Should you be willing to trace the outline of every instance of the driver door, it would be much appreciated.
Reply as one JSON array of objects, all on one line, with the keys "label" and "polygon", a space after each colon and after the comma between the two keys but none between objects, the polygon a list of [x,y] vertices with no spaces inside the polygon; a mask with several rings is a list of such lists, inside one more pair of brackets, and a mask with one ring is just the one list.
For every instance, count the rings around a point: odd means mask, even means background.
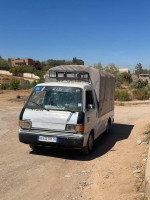
[{"label": "driver door", "polygon": [[97,106],[93,95],[93,91],[91,90],[86,90],[85,93],[85,130],[86,134],[87,132],[89,133],[93,128],[94,130],[96,125],[97,119]]}]

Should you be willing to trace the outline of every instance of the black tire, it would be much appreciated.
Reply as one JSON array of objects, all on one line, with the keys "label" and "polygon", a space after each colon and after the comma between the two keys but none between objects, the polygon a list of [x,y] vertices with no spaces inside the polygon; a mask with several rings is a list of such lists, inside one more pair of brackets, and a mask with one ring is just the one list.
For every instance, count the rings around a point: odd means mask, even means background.
[{"label": "black tire", "polygon": [[105,133],[106,136],[109,132],[109,125],[108,123],[105,131],[104,133]]},{"label": "black tire", "polygon": [[111,121],[109,119],[107,125],[105,132],[106,136],[109,132],[109,129],[111,125]]},{"label": "black tire", "polygon": [[94,144],[94,137],[92,133],[90,133],[87,144],[88,145],[82,148],[82,153],[86,155],[90,154],[93,150]]}]

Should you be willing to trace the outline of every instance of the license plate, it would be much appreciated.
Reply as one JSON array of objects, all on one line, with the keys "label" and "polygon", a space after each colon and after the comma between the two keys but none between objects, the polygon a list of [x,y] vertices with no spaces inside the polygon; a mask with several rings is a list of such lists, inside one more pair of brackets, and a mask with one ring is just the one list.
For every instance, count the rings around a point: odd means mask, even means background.
[{"label": "license plate", "polygon": [[58,142],[58,138],[56,137],[50,137],[42,136],[38,136],[38,141],[50,142],[54,142],[54,143]]}]

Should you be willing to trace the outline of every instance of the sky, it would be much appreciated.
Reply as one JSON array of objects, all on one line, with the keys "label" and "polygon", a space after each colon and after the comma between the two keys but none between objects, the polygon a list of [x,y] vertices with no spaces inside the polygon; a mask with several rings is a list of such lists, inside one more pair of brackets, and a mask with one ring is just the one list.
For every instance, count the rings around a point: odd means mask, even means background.
[{"label": "sky", "polygon": [[101,62],[103,66],[112,63],[116,64],[117,67],[125,67],[134,68],[136,64],[140,62],[146,68],[150,68],[150,2],[149,0],[0,0],[0,56],[6,59],[9,58],[31,58],[42,61],[49,59],[63,59],[70,60],[74,57],[84,60],[86,65],[92,65],[96,63]]}]

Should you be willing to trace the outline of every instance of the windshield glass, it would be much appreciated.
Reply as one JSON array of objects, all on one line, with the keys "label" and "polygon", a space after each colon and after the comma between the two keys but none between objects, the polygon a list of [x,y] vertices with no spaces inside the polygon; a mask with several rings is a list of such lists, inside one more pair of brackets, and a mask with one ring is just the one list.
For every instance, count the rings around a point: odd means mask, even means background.
[{"label": "windshield glass", "polygon": [[40,87],[42,86],[34,88],[33,92],[28,101],[26,105],[26,108],[35,109],[57,110],[64,110],[73,112],[77,112],[82,111],[82,89],[80,88],[69,87],[53,86]]}]

